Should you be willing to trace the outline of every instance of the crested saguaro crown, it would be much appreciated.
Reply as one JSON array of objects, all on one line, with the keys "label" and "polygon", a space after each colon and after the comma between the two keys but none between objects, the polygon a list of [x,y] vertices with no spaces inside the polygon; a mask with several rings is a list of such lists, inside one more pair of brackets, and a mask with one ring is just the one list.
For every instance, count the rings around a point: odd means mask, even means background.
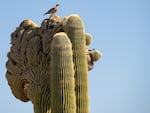
[{"label": "crested saguaro crown", "polygon": [[[8,59],[6,66],[7,68],[6,77],[11,88],[13,95],[17,98],[24,102],[31,101],[34,107],[34,113],[89,113],[89,106],[88,83],[88,71],[92,70],[94,66],[94,62],[98,61],[101,57],[101,52],[97,50],[93,49],[89,49],[92,39],[92,35],[85,32],[84,25],[82,20],[80,16],[75,14],[61,18],[55,14],[58,9],[59,4],[54,7],[44,14],[52,14],[50,18],[44,19],[40,26],[30,20],[23,20],[19,26],[17,27],[15,31],[11,33],[11,45],[10,50],[7,55]],[[54,10],[54,12],[51,11]]]}]

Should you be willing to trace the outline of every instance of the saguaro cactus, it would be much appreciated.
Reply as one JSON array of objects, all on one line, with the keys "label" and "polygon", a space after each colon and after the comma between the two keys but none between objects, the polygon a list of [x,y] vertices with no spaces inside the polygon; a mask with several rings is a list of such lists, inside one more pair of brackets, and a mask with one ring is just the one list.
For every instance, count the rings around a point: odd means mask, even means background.
[{"label": "saguaro cactus", "polygon": [[72,43],[73,53],[73,57],[75,72],[75,86],[76,100],[76,104],[77,110],[76,108],[76,113],[89,113],[89,103],[88,98],[89,100],[88,93],[88,72],[86,56],[85,47],[86,47],[85,42],[85,33],[83,23],[81,19],[78,15],[73,15],[69,17],[67,22],[66,25],[66,32]]},{"label": "saguaro cactus", "polygon": [[73,55],[72,50],[72,45],[69,39],[65,33],[58,33],[55,35],[51,45],[51,88],[51,93],[52,105],[51,109],[52,113],[76,113],[75,97],[75,93],[74,88],[75,88],[74,81],[73,57],[71,56]]},{"label": "saguaro cactus", "polygon": [[52,15],[50,19],[44,19],[40,27],[30,20],[25,20],[21,22],[21,23],[11,35],[11,44],[10,52],[8,52],[8,60],[6,64],[7,71],[6,73],[6,77],[14,95],[17,98],[24,102],[32,101],[34,108],[34,113],[89,113],[88,90],[88,71],[93,69],[94,62],[101,58],[101,53],[97,50],[89,50],[88,47],[91,42],[92,36],[86,33],[85,34],[83,23],[79,15],[73,15],[62,18],[56,15]]}]

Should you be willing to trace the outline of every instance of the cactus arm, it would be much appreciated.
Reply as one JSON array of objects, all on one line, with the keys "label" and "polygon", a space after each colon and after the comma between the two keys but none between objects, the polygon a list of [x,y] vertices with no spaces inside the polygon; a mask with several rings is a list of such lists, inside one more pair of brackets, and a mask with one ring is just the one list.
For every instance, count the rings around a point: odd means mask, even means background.
[{"label": "cactus arm", "polygon": [[87,59],[85,49],[85,35],[83,23],[81,19],[78,15],[73,15],[69,17],[67,22],[66,25],[65,30],[69,37],[72,43],[73,53],[73,57],[75,72],[75,84],[76,102],[76,113],[89,113],[89,107],[88,84],[88,76]]},{"label": "cactus arm", "polygon": [[76,113],[75,97],[74,84],[74,71],[73,66],[72,49],[71,43],[70,41],[66,34],[62,32],[63,33],[58,33],[54,35],[54,38],[51,45],[51,80],[52,102],[52,107],[51,109],[52,113]]}]

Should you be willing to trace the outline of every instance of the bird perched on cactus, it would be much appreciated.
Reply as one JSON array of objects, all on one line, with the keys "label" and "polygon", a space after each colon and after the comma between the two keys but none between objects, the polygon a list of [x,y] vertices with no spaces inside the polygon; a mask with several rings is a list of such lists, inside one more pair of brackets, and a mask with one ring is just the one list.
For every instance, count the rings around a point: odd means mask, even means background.
[{"label": "bird perched on cactus", "polygon": [[59,8],[59,4],[56,4],[56,6],[47,11],[44,15],[48,14],[52,14],[53,15],[56,13]]}]

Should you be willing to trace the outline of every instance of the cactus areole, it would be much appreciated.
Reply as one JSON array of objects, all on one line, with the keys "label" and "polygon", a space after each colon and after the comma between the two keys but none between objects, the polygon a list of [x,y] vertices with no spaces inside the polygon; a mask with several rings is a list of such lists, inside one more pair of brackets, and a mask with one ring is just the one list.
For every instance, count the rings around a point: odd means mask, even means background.
[{"label": "cactus areole", "polygon": [[84,25],[82,20],[80,16],[75,14],[61,18],[56,15],[51,16],[50,18],[44,19],[40,26],[30,20],[23,20],[19,26],[17,27],[15,31],[11,33],[11,45],[10,50],[7,55],[8,59],[6,63],[7,72],[6,73],[6,78],[14,96],[18,99],[24,102],[31,101],[34,107],[34,113],[89,113],[89,106],[88,83],[88,71],[92,70],[94,66],[94,62],[98,61],[102,55],[100,51],[93,49],[89,49],[92,39],[92,35],[85,32]]}]

